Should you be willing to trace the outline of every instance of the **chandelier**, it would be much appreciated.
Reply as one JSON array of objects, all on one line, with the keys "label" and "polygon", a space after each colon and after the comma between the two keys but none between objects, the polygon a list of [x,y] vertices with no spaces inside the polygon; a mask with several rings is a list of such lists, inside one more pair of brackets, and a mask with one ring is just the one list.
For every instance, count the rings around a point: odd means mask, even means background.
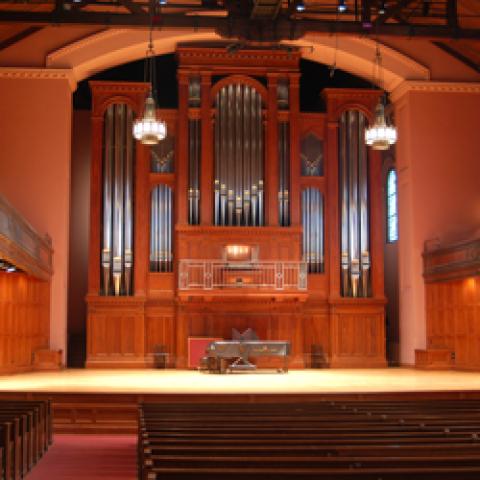
[{"label": "chandelier", "polygon": [[150,82],[150,90],[145,102],[143,116],[135,120],[133,124],[133,136],[143,144],[148,145],[154,145],[165,138],[167,133],[167,127],[165,122],[156,118],[156,105],[155,98],[156,78],[155,57],[152,39],[152,31],[153,27],[150,27],[149,44],[146,54],[144,76],[144,80]]},{"label": "chandelier", "polygon": [[[365,143],[373,149],[378,150],[386,150],[392,145],[396,143],[397,137],[397,131],[395,127],[387,123],[385,116],[385,110],[386,94],[380,97],[375,109],[375,119],[373,125],[370,125],[365,131]],[[379,85],[383,90],[383,70],[382,70],[380,49],[377,41],[374,65],[374,72],[373,79],[376,77],[375,70],[377,70],[379,77]]]}]

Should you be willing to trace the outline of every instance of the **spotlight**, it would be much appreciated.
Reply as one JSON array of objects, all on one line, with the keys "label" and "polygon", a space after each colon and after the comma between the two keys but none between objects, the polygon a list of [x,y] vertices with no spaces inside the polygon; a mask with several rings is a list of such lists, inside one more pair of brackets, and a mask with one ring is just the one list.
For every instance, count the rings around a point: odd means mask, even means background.
[{"label": "spotlight", "polygon": [[11,273],[16,271],[16,267],[12,265],[8,266],[10,267],[7,267],[6,271],[7,273]]},{"label": "spotlight", "polygon": [[167,1],[169,0],[158,0],[158,3],[163,6],[167,5]]},{"label": "spotlight", "polygon": [[297,0],[295,4],[295,8],[297,12],[304,12],[306,7],[303,1],[304,0]]},{"label": "spotlight", "polygon": [[380,2],[380,6],[378,12],[381,15],[385,14],[387,6],[387,2],[384,0]]},{"label": "spotlight", "polygon": [[347,9],[346,0],[338,0],[338,2],[337,9],[339,13],[343,13],[346,12]]}]

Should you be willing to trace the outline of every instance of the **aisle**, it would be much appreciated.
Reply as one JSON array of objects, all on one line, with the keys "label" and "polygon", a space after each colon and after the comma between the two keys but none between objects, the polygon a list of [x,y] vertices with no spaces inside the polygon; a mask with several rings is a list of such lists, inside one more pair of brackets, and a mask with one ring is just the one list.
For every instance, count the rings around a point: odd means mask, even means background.
[{"label": "aisle", "polygon": [[26,480],[120,480],[136,480],[136,435],[72,435],[60,434],[54,436],[54,443],[50,447],[47,453],[26,477]]}]

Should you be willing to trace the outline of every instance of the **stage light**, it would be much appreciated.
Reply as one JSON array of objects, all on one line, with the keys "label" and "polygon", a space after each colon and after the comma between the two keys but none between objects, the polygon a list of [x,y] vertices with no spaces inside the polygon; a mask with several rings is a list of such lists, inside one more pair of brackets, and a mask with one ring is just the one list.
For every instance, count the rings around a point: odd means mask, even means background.
[{"label": "stage light", "polygon": [[347,11],[347,9],[346,0],[339,0],[338,3],[337,9],[339,13],[343,13]]},{"label": "stage light", "polygon": [[303,1],[304,0],[297,0],[295,6],[296,11],[299,12],[304,12],[306,7]]},{"label": "stage light", "polygon": [[384,0],[380,2],[380,6],[378,12],[381,15],[385,14],[387,6],[387,2]]},{"label": "stage light", "polygon": [[7,273],[11,273],[16,271],[16,267],[12,265],[8,266],[10,267],[7,267],[6,271]]},{"label": "stage light", "polygon": [[158,3],[163,6],[166,5],[167,5],[167,0],[158,0]]}]

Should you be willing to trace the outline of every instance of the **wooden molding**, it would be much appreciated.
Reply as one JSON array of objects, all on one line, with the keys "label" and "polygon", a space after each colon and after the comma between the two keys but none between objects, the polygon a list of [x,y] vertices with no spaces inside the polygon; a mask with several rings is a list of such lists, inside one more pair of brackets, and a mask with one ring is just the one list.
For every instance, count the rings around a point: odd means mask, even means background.
[{"label": "wooden molding", "polygon": [[52,258],[53,252],[50,237],[41,237],[25,219],[0,195],[0,256],[26,272],[38,278],[45,280],[51,279],[52,271]]},{"label": "wooden molding", "polygon": [[469,241],[432,249],[425,249],[423,253],[424,276],[426,284],[441,281],[446,281],[480,275],[480,238]]},{"label": "wooden molding", "polygon": [[49,80],[64,81],[68,82],[71,92],[75,91],[77,87],[77,80],[76,80],[72,70],[68,69],[55,69],[25,68],[0,67],[0,79],[27,80]]},{"label": "wooden molding", "polygon": [[406,94],[411,92],[430,93],[439,93],[446,94],[444,93],[480,94],[480,82],[442,82],[420,81],[408,81],[408,80],[401,83],[390,95],[391,101],[395,103],[402,99]]},{"label": "wooden molding", "polygon": [[431,370],[442,369],[449,369],[453,367],[452,352],[447,349],[427,349],[425,350],[415,350],[415,367],[419,369],[427,369]]},{"label": "wooden molding", "polygon": [[220,66],[228,66],[238,68],[242,67],[247,68],[250,73],[256,72],[257,70],[268,71],[270,73],[275,70],[297,70],[301,55],[300,51],[290,51],[242,49],[234,52],[228,51],[226,47],[220,43],[217,44],[213,43],[207,48],[202,48],[186,46],[177,46],[177,55],[180,67],[198,67],[207,66],[211,67],[215,70]]}]

